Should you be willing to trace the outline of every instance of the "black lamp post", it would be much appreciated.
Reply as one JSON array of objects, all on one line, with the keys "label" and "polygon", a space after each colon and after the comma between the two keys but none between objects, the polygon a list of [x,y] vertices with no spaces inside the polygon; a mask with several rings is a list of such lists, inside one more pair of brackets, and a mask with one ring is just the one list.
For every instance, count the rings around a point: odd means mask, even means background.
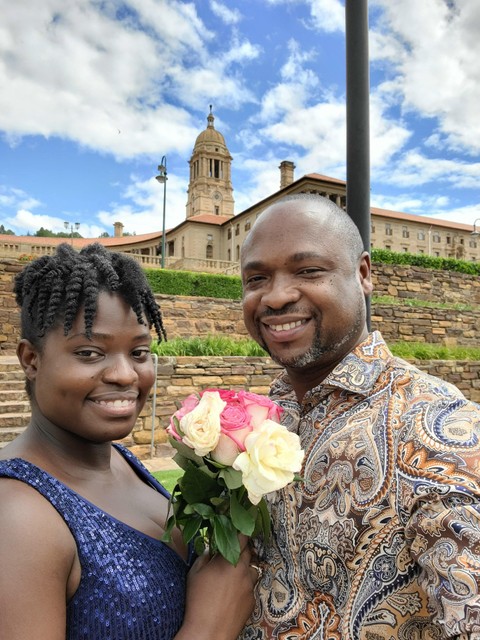
[{"label": "black lamp post", "polygon": [[165,253],[166,249],[165,232],[166,208],[166,193],[167,171],[167,160],[165,154],[161,160],[160,164],[158,167],[159,175],[156,176],[156,180],[160,183],[163,183],[164,188],[163,201],[163,207],[162,230],[162,246],[161,263],[161,267],[164,268],[165,266]]},{"label": "black lamp post", "polygon": [[72,247],[73,245],[73,236],[74,228],[77,232],[80,227],[80,223],[79,222],[71,223],[67,221],[64,221],[64,227],[68,230],[70,227],[70,236]]}]

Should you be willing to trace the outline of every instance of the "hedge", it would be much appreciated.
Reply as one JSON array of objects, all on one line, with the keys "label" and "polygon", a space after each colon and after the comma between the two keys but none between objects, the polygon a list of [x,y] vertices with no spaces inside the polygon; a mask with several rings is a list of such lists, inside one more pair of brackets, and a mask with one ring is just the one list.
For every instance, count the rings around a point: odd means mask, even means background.
[{"label": "hedge", "polygon": [[[153,291],[159,294],[222,298],[236,300],[241,299],[242,295],[241,280],[239,276],[159,269],[145,269],[146,276]],[[451,258],[434,257],[423,254],[399,253],[383,249],[372,249],[371,254],[372,262],[390,264],[417,266],[429,269],[460,272],[475,275],[480,275],[480,263],[459,260]]]}]

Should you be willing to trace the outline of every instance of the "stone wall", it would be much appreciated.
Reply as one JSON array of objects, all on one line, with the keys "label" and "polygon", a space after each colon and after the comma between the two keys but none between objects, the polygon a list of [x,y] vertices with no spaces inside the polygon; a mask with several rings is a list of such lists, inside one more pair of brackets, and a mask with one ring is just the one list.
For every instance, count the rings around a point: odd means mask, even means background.
[{"label": "stone wall", "polygon": [[[387,342],[403,340],[472,346],[480,345],[480,328],[478,320],[478,311],[461,311],[402,305],[373,304],[371,310],[372,328],[381,330]],[[440,303],[480,306],[480,277],[471,275],[437,270],[428,270],[417,267],[379,264],[373,265],[373,280],[376,294],[392,296],[399,299],[414,299]],[[162,308],[169,338],[213,335],[217,334],[238,337],[247,337],[242,317],[241,302],[221,299],[163,295],[156,296]],[[18,339],[18,314],[12,294],[13,276],[24,266],[16,260],[0,260],[0,353],[13,352]]]},{"label": "stone wall", "polygon": [[[270,358],[250,357],[163,357],[158,359],[157,390],[155,405],[155,415],[153,419],[153,394],[138,420],[135,428],[128,438],[123,441],[135,454],[142,458],[159,452],[167,440],[165,429],[169,422],[170,417],[180,405],[181,401],[190,394],[208,388],[240,389],[244,388],[256,393],[267,394],[271,382],[281,369]],[[476,402],[480,402],[480,362],[462,361],[413,361],[421,370],[453,383],[463,392],[466,397]],[[152,446],[152,425],[154,430],[153,447]]]}]

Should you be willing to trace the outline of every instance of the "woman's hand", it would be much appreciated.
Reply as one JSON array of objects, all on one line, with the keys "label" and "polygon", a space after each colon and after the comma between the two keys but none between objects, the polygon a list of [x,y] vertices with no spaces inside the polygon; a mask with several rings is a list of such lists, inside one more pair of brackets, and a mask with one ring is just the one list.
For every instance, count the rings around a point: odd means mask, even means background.
[{"label": "woman's hand", "polygon": [[187,588],[187,598],[184,622],[174,640],[221,640],[233,640],[237,638],[254,608],[254,588],[259,576],[258,571],[250,566],[251,554],[246,538],[241,538],[243,549],[236,568],[218,554],[212,558],[207,554],[197,559],[189,573]]}]

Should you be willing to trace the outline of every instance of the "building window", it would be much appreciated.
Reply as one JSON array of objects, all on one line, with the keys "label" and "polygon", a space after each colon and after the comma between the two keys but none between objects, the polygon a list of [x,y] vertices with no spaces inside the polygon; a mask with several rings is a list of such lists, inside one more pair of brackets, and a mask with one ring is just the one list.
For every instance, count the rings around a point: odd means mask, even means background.
[{"label": "building window", "polygon": [[477,248],[477,244],[476,240],[472,239],[470,239],[469,244],[470,247],[473,248]]},{"label": "building window", "polygon": [[213,235],[211,234],[207,234],[207,241],[209,244],[213,242]]},{"label": "building window", "polygon": [[407,226],[405,225],[403,226],[402,227],[402,237],[405,238],[409,238],[409,231]]},{"label": "building window", "polygon": [[408,247],[403,246],[402,249],[403,252],[408,252]]},{"label": "building window", "polygon": [[240,259],[240,245],[237,245],[236,248],[236,261],[239,261]]},{"label": "building window", "polygon": [[385,235],[390,236],[392,236],[393,232],[392,228],[390,223],[386,223],[385,226]]},{"label": "building window", "polygon": [[424,254],[424,250],[423,249],[419,249],[418,252],[420,254]]},{"label": "building window", "polygon": [[417,234],[417,239],[421,241],[425,241],[426,237],[426,236],[424,231],[419,231]]},{"label": "building window", "polygon": [[206,249],[206,259],[213,259],[213,245],[209,244],[207,244]]},{"label": "building window", "polygon": [[237,237],[240,233],[240,225],[241,224],[237,223],[235,229],[235,234]]},{"label": "building window", "polygon": [[463,237],[459,239],[460,244],[463,245],[464,245],[464,239]]},{"label": "building window", "polygon": [[229,239],[231,239],[232,235],[232,231],[231,227],[228,228],[227,237]]},{"label": "building window", "polygon": [[220,210],[219,206],[215,206],[215,215],[219,215],[220,211]]},{"label": "building window", "polygon": [[446,238],[446,242],[447,246],[449,244],[451,244],[451,237],[447,235]]},{"label": "building window", "polygon": [[375,227],[372,223],[371,228],[371,232],[372,234],[375,233]]},{"label": "building window", "polygon": [[245,228],[244,226],[245,231],[249,231],[251,227],[251,223],[250,220],[247,220],[245,224]]},{"label": "building window", "polygon": [[439,233],[438,232],[434,232],[436,233],[433,233],[432,238],[433,242],[438,243],[442,242],[441,241],[441,237]]},{"label": "building window", "polygon": [[440,257],[440,253],[437,251],[435,251],[434,254],[435,257]]},{"label": "building window", "polygon": [[228,260],[229,261],[231,261],[231,249],[229,248],[227,252]]},{"label": "building window", "polygon": [[387,250],[391,250],[391,245],[385,245],[385,249]]}]

